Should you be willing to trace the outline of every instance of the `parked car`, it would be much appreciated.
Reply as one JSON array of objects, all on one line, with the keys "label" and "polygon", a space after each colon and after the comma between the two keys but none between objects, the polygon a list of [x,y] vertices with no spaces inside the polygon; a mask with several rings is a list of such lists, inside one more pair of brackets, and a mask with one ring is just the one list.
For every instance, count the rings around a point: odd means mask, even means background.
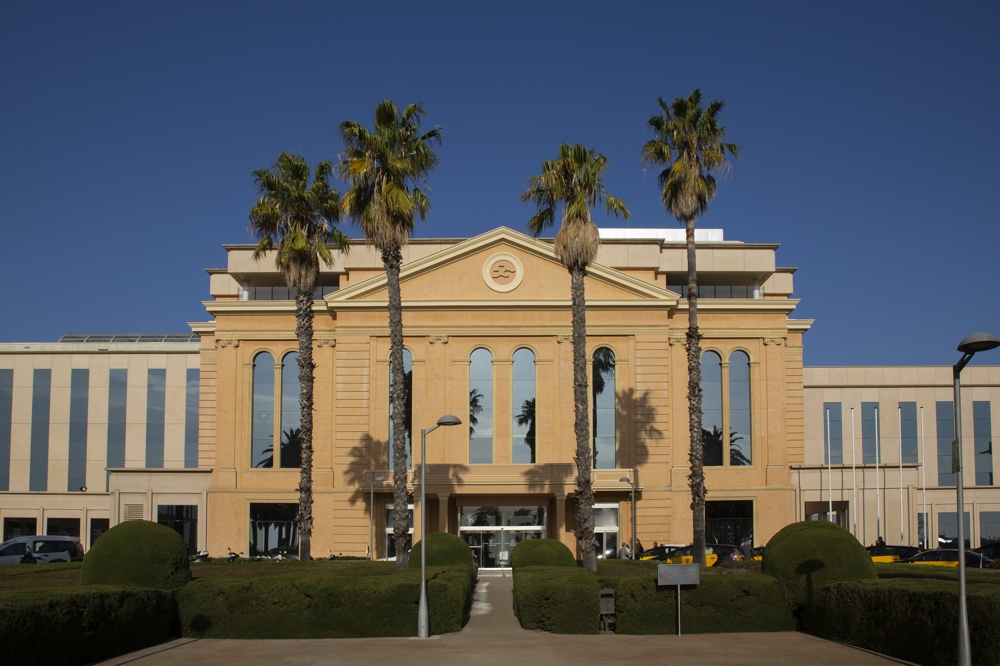
[{"label": "parked car", "polygon": [[[922,552],[905,561],[906,563],[924,565],[954,567],[958,567],[958,550],[940,549]],[[973,551],[965,551],[967,568],[994,568],[993,560]]]},{"label": "parked car", "polygon": [[886,545],[882,546],[870,546],[866,549],[874,562],[881,563],[889,563],[907,560],[917,555],[921,552],[919,548],[910,546],[895,546]]},{"label": "parked car", "polygon": [[685,544],[662,544],[652,548],[645,550],[639,559],[644,561],[653,560],[664,555],[666,553],[685,547]]},{"label": "parked car", "polygon": [[[693,563],[692,546],[686,546],[686,547],[672,550],[654,558],[653,561],[660,562],[666,562],[672,564],[688,564]],[[719,561],[719,556],[714,550],[715,546],[710,546],[706,545],[706,565],[710,567],[715,565]]]},{"label": "parked car", "polygon": [[760,546],[753,549],[753,558],[752,556],[753,561],[762,561],[766,546]]},{"label": "parked car", "polygon": [[19,564],[24,557],[26,552],[30,552],[33,558],[39,563],[64,561],[66,562],[83,560],[83,551],[78,538],[62,536],[26,536],[15,538],[0,544],[0,564]]},{"label": "parked car", "polygon": [[1000,559],[1000,542],[992,542],[973,550],[973,551],[994,560]]},{"label": "parked car", "polygon": [[711,548],[718,557],[720,562],[731,562],[742,561],[742,556],[740,553],[739,546],[724,544],[712,544]]}]

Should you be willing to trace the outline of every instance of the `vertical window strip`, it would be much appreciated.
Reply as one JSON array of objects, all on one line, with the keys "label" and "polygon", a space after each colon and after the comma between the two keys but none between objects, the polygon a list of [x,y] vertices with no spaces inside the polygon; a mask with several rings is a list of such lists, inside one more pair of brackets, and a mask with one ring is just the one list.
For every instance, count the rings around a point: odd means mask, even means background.
[{"label": "vertical window strip", "polygon": [[267,352],[261,352],[254,357],[253,373],[252,422],[252,453],[251,465],[256,468],[270,468],[274,466],[274,446],[275,372],[273,356]]},{"label": "vertical window strip", "polygon": [[823,406],[824,442],[824,464],[843,464],[843,439],[842,406],[841,402],[824,402]]},{"label": "vertical window strip", "polygon": [[702,429],[704,448],[704,466],[723,466],[723,438],[722,375],[721,358],[717,353],[709,351],[702,354],[702,379],[701,383],[702,393]]},{"label": "vertical window strip", "polygon": [[0,491],[9,491],[10,456],[12,417],[13,369],[0,369]]},{"label": "vertical window strip", "polygon": [[[107,451],[107,468],[125,468],[126,419],[127,409],[127,382],[128,373],[127,369],[111,369],[109,375],[108,418]],[[106,480],[106,492],[108,489],[108,473]]]},{"label": "vertical window strip", "polygon": [[880,452],[882,416],[880,412],[878,402],[862,402],[862,442],[863,464],[882,464],[883,460]]},{"label": "vertical window strip", "polygon": [[282,362],[281,387],[281,418],[279,426],[280,437],[279,464],[281,468],[301,468],[301,408],[300,403],[301,387],[298,363],[299,355],[296,351],[285,355]]},{"label": "vertical window strip", "polygon": [[165,369],[148,369],[147,374],[146,446],[146,453],[145,464],[146,468],[164,468],[165,401]]},{"label": "vertical window strip", "polygon": [[952,444],[954,440],[954,417],[952,401],[937,401],[936,406],[937,459],[938,465],[938,486],[954,486],[956,481],[955,475],[952,471]]},{"label": "vertical window strip", "polygon": [[919,463],[918,446],[917,407],[916,402],[899,402],[901,431],[900,436],[901,455],[903,463]]},{"label": "vertical window strip", "polygon": [[77,491],[86,486],[87,441],[89,394],[89,369],[72,369],[71,374],[71,385],[69,431],[67,491],[72,492]]},{"label": "vertical window strip", "polygon": [[49,445],[50,407],[51,393],[51,369],[35,369],[33,373],[32,404],[32,420],[30,434],[30,456],[29,491],[47,492]]},{"label": "vertical window strip", "polygon": [[470,360],[469,418],[470,430],[470,464],[487,464],[493,462],[493,386],[492,355],[488,350],[480,348],[472,352]]},{"label": "vertical window strip", "polygon": [[593,468],[598,469],[614,469],[616,465],[616,364],[614,352],[610,349],[603,347],[595,350],[592,361],[593,443]]},{"label": "vertical window strip", "polygon": [[729,448],[730,466],[748,466],[752,464],[751,392],[750,359],[745,352],[737,351],[730,354],[729,377],[729,412],[730,418]]},{"label": "vertical window strip", "polygon": [[197,468],[199,456],[199,414],[200,392],[200,369],[187,369],[186,376],[185,401],[185,433],[184,464],[185,468]]},{"label": "vertical window strip", "polygon": [[[404,379],[404,389],[406,396],[404,409],[405,441],[407,469],[412,469],[412,378],[413,374],[412,365],[412,355],[410,351],[404,348],[403,353]],[[392,397],[391,393],[392,381],[392,372],[390,363],[389,402],[389,441],[388,445],[389,469],[394,469],[394,461],[393,446],[394,438],[392,420]]]},{"label": "vertical window strip", "polygon": [[976,486],[993,486],[992,439],[990,405],[990,401],[974,401],[973,406],[973,421],[975,465]]},{"label": "vertical window strip", "polygon": [[535,356],[529,349],[521,348],[513,354],[512,411],[512,424],[513,442],[512,463],[536,463],[536,377]]}]

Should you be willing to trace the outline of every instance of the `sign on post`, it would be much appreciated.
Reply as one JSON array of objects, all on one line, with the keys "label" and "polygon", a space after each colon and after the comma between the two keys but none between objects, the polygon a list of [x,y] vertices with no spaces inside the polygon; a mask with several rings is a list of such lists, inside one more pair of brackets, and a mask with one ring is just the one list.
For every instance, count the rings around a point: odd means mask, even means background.
[{"label": "sign on post", "polygon": [[659,586],[676,586],[677,602],[677,636],[682,635],[681,626],[681,598],[680,593],[681,585],[697,585],[700,581],[700,565],[692,563],[693,564],[659,564],[657,582]]}]

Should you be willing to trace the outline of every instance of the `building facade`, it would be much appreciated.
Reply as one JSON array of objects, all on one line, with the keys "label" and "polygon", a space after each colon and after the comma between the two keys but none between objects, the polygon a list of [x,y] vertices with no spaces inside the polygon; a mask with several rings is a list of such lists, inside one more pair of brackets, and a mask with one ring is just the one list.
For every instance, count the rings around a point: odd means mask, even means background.
[{"label": "building facade", "polygon": [[[192,323],[184,336],[68,337],[57,343],[0,344],[0,473],[8,460],[8,487],[0,487],[0,512],[6,538],[20,532],[60,529],[48,519],[76,519],[85,545],[107,524],[133,519],[159,520],[183,533],[192,551],[263,553],[294,545],[299,461],[297,349],[293,297],[270,259],[253,261],[251,245],[226,246],[226,267],[209,270],[208,322]],[[461,535],[485,567],[501,565],[509,549],[525,538],[553,537],[576,549],[570,278],[548,242],[500,227],[471,239],[415,239],[405,250],[401,274],[406,378],[409,391],[410,488],[419,521],[420,432],[448,413],[462,418],[463,426],[435,430],[427,438],[427,529]],[[813,322],[794,318],[793,272],[776,264],[777,245],[725,241],[720,229],[697,231],[709,542],[733,543],[748,537],[760,545],[786,524],[822,513],[815,504],[830,497],[822,476],[824,403],[842,402],[841,423],[852,398],[836,396],[839,369],[803,369],[801,340]],[[645,543],[689,543],[692,531],[688,470],[686,257],[682,230],[605,229],[599,256],[586,275],[590,415],[600,552],[610,555],[632,535],[630,481],[636,484],[636,535]],[[388,324],[386,278],[378,253],[359,244],[322,273],[315,302],[314,521],[313,554],[392,556]],[[852,518],[853,495],[834,482],[835,511]],[[905,483],[917,472],[907,457],[902,468]],[[4,449],[6,403],[10,435]]]}]

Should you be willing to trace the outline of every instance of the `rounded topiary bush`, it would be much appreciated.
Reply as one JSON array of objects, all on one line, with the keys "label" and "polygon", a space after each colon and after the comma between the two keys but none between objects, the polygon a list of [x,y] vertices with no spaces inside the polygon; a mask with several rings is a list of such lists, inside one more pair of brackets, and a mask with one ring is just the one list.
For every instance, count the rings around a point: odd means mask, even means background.
[{"label": "rounded topiary bush", "polygon": [[526,539],[517,544],[510,554],[510,560],[512,568],[516,568],[532,566],[545,566],[576,567],[577,563],[573,554],[566,545],[557,540],[551,539]]},{"label": "rounded topiary bush", "polygon": [[877,574],[870,556],[861,544],[846,530],[836,524],[824,521],[807,521],[788,525],[777,533],[768,543],[764,553],[761,571],[780,580],[806,584],[815,589],[832,582],[853,580],[876,579]]},{"label": "rounded topiary bush", "polygon": [[124,521],[105,533],[93,545],[85,557],[82,565],[80,581],[82,585],[109,585],[164,589],[181,587],[191,580],[187,547],[181,535],[169,528],[150,521]]},{"label": "rounded topiary bush", "polygon": [[[468,567],[473,567],[473,558],[471,550],[466,542],[460,537],[445,532],[434,532],[426,535],[427,545],[427,566],[441,566],[460,565]],[[410,551],[408,567],[418,569],[421,565],[421,545],[418,541]]]}]

